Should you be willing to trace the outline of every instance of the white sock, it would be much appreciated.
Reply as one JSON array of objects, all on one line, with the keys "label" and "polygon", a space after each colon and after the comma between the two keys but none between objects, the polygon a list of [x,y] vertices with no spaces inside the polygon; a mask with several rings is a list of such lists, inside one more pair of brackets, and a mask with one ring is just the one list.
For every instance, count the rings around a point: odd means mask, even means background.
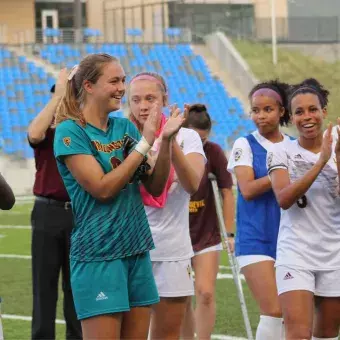
[{"label": "white sock", "polygon": [[283,319],[279,318],[261,315],[260,317],[260,321],[257,328],[256,336],[256,340],[283,340],[285,339],[284,332],[284,328]]},{"label": "white sock", "polygon": [[338,337],[330,338],[322,338],[314,337],[313,335],[312,340],[338,340]]}]

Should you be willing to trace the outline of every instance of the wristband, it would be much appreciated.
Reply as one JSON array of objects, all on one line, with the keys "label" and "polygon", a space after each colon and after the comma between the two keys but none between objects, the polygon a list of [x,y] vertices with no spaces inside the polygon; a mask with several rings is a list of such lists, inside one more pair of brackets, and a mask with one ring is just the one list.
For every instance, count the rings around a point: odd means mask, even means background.
[{"label": "wristband", "polygon": [[227,232],[227,237],[230,238],[234,238],[235,234],[234,236],[234,233],[229,232],[231,233]]},{"label": "wristband", "polygon": [[143,135],[141,139],[138,143],[135,148],[135,151],[139,152],[141,155],[146,156],[147,152],[148,153],[152,146],[150,146],[146,139],[145,139]]}]

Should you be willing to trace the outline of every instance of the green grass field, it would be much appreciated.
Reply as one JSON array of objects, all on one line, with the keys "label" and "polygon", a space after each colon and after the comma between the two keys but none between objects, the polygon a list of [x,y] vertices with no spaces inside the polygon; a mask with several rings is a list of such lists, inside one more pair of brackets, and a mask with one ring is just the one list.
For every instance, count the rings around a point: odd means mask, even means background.
[{"label": "green grass field", "polygon": [[316,58],[310,56],[306,56],[299,52],[290,50],[286,48],[278,48],[278,63],[275,67],[272,62],[272,50],[270,45],[252,42],[244,40],[233,40],[233,43],[245,60],[246,60],[255,76],[260,80],[265,80],[278,78],[283,81],[293,84],[298,83],[307,78],[314,77],[319,81],[331,92],[328,110],[329,115],[328,119],[334,123],[339,115],[338,109],[340,105],[340,89],[339,85],[340,79],[340,60],[332,63]]},{"label": "green grass field", "polygon": [[[3,300],[1,311],[4,317],[3,324],[5,340],[13,340],[30,339],[30,320],[32,307],[31,278],[31,262],[28,256],[30,255],[30,242],[31,232],[30,228],[15,228],[15,226],[30,226],[30,218],[31,204],[18,204],[12,211],[6,212],[0,212],[1,223],[0,230],[0,295]],[[227,335],[232,337],[216,337],[222,339],[232,339],[235,337],[245,337],[243,321],[234,283],[232,279],[225,278],[217,280],[217,320],[214,334],[219,335]],[[253,301],[245,284],[244,289],[247,301],[248,309],[254,334],[258,320],[258,311]],[[65,339],[65,326],[62,324],[57,324],[56,328],[57,332],[57,339]],[[63,319],[61,304],[62,293],[60,290],[57,317],[59,319]],[[221,266],[228,266],[227,256],[223,252]],[[231,274],[230,269],[221,267],[220,273],[225,274]],[[24,255],[24,258],[9,258],[4,255]],[[25,318],[28,320],[19,320]],[[14,317],[18,319],[10,319]]]}]

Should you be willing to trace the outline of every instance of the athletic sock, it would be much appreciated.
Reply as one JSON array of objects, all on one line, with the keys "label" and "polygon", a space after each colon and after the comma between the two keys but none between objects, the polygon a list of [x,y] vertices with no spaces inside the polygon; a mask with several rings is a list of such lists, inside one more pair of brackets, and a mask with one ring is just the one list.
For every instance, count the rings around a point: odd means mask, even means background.
[{"label": "athletic sock", "polygon": [[330,338],[322,338],[314,337],[313,335],[312,340],[338,340],[338,337]]},{"label": "athletic sock", "polygon": [[257,328],[256,336],[256,340],[284,340],[284,328],[283,319],[279,318],[261,315],[260,317],[260,321]]}]

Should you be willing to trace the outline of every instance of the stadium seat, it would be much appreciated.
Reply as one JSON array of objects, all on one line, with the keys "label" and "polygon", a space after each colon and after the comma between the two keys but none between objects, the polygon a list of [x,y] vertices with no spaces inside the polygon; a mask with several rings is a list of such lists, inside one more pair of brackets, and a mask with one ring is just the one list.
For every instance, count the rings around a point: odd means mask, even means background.
[{"label": "stadium seat", "polygon": [[[49,89],[55,80],[45,72],[44,68],[38,67],[33,63],[29,61],[23,56],[17,56],[3,47],[0,47],[0,90],[1,94],[0,115],[1,147],[3,153],[23,158],[32,158],[33,154],[32,149],[28,146],[26,134],[28,125],[41,108],[46,104],[50,97]],[[3,62],[8,58],[8,63]]]},{"label": "stadium seat", "polygon": [[165,29],[165,34],[170,37],[177,37],[181,35],[182,31],[180,28],[169,28]]},{"label": "stadium seat", "polygon": [[44,35],[47,37],[58,37],[62,34],[61,33],[59,29],[50,28],[47,28],[45,29],[44,30]]},{"label": "stadium seat", "polygon": [[143,31],[141,29],[135,28],[127,28],[126,30],[126,34],[129,36],[137,37],[141,37],[143,35]]},{"label": "stadium seat", "polygon": [[101,30],[89,28],[85,28],[83,31],[84,36],[87,37],[98,37],[102,35],[103,34],[99,31]]},{"label": "stadium seat", "polygon": [[[211,138],[224,149],[230,149],[234,140],[241,135],[248,133],[254,129],[254,124],[245,113],[239,100],[230,96],[221,81],[212,75],[204,59],[200,56],[195,55],[189,44],[135,44],[85,43],[80,45],[60,44],[44,44],[40,51],[40,57],[57,68],[66,67],[70,68],[79,62],[82,57],[87,54],[103,52],[111,54],[119,58],[128,76],[128,82],[134,74],[143,71],[151,71],[159,73],[166,79],[169,87],[170,103],[176,103],[182,107],[187,103],[205,103],[214,121]],[[25,158],[33,157],[32,149],[27,145],[26,134],[27,128],[30,122],[49,100],[50,94],[49,90],[56,80],[42,68],[29,61],[23,56],[17,56],[3,47],[0,47],[0,91],[2,98],[0,105],[0,128],[2,140],[1,144],[3,152]],[[85,29],[83,34],[88,37],[100,35],[100,31]],[[164,33],[172,37],[181,34],[179,29],[173,28],[168,30]],[[43,33],[53,37],[58,36],[58,30],[49,30]],[[139,36],[143,32],[130,28],[129,35]],[[123,111],[110,114],[119,117],[124,117]],[[126,104],[125,97],[122,104]]]}]

